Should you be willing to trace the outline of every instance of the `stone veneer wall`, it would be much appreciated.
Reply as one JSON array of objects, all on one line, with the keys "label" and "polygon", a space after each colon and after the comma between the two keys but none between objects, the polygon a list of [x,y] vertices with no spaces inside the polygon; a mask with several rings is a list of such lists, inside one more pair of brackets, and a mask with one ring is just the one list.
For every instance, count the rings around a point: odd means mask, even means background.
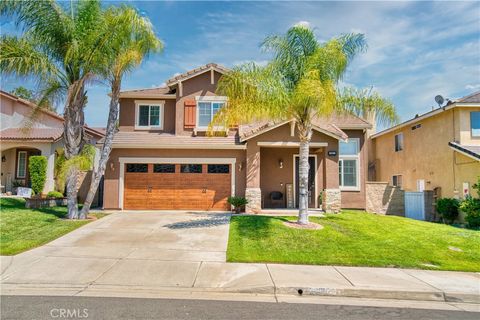
[{"label": "stone veneer wall", "polygon": [[405,215],[404,196],[404,191],[397,187],[390,186],[388,182],[366,182],[366,211],[386,215],[394,215],[403,216]]},{"label": "stone veneer wall", "polygon": [[322,194],[322,204],[323,210],[327,213],[336,213],[340,212],[341,208],[341,193],[340,189],[325,189]]},{"label": "stone veneer wall", "polygon": [[261,211],[262,207],[262,200],[261,189],[259,188],[246,188],[245,193],[245,198],[246,198],[248,202],[245,209],[246,209],[246,213],[257,213]]}]

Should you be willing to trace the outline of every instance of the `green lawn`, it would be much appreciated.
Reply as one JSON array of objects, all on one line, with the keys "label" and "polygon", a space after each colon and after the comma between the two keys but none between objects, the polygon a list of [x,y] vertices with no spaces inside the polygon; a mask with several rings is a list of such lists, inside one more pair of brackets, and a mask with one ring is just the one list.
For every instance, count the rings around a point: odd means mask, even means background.
[{"label": "green lawn", "polygon": [[[480,271],[480,231],[468,230],[444,225],[418,221],[400,217],[376,215],[357,211],[345,211],[338,215],[329,214],[325,218],[313,217],[309,219],[324,226],[323,230],[302,230],[290,228],[283,225],[287,218],[295,221],[296,217],[232,216],[227,254],[227,262],[263,262],[301,264],[394,267],[447,270]],[[431,264],[439,267],[428,267],[423,264]],[[448,247],[458,248],[463,251],[452,250]]]},{"label": "green lawn", "polygon": [[[53,240],[89,222],[90,221],[72,221],[63,219],[66,215],[67,211],[67,207],[56,207],[41,209],[25,209],[25,200],[18,198],[0,198],[0,255],[12,255],[40,246]],[[100,219],[101,215],[95,215]]]}]

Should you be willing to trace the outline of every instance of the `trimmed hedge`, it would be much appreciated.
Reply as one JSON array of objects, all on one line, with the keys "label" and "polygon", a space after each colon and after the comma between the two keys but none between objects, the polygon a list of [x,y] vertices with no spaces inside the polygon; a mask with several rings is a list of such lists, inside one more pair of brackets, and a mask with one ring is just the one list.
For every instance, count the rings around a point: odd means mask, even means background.
[{"label": "trimmed hedge", "polygon": [[47,162],[47,158],[44,156],[30,156],[29,159],[29,170],[31,185],[31,187],[35,194],[41,194],[45,185],[46,180]]},{"label": "trimmed hedge", "polygon": [[50,191],[49,193],[48,191],[47,198],[62,198],[64,197],[62,193],[57,191]]}]

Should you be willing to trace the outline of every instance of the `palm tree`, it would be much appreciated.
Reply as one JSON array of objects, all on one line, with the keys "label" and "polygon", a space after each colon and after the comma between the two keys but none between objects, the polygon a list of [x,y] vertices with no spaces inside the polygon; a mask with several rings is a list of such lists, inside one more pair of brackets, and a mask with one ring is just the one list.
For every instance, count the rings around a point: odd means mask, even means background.
[{"label": "palm tree", "polygon": [[397,123],[400,121],[392,102],[388,99],[383,98],[378,92],[372,90],[373,87],[366,89],[360,89],[348,87],[341,92],[341,101],[345,109],[354,114],[368,121],[375,127],[377,123],[383,125],[387,125]]},{"label": "palm tree", "polygon": [[323,43],[319,42],[310,28],[303,26],[294,26],[288,30],[286,34],[267,37],[262,44],[264,50],[273,54],[273,59],[264,67],[251,63],[236,67],[220,79],[217,90],[219,94],[228,96],[228,104],[213,118],[216,124],[230,125],[260,120],[283,120],[294,119],[300,140],[299,161],[299,224],[308,224],[308,170],[309,145],[312,135],[312,119],[329,116],[336,112],[346,112],[337,88],[338,81],[342,79],[349,64],[356,55],[366,49],[366,43],[363,34],[346,34]]},{"label": "palm tree", "polygon": [[[66,159],[71,159],[79,155],[84,145],[84,109],[87,101],[86,84],[95,76],[99,61],[108,42],[115,29],[108,30],[104,28],[102,7],[98,0],[78,1],[71,1],[69,6],[50,0],[41,1],[31,0],[20,1],[10,0],[0,1],[0,15],[17,17],[17,24],[23,27],[23,34],[19,36],[11,36],[3,35],[0,41],[0,69],[2,73],[23,77],[32,77],[38,80],[44,97],[40,102],[49,100],[53,97],[59,97],[65,99],[64,112],[64,146]],[[68,218],[78,218],[77,197],[77,182],[78,168],[71,166],[67,178]]]},{"label": "palm tree", "polygon": [[107,79],[111,89],[110,96],[109,115],[106,130],[106,134],[103,143],[98,167],[94,169],[90,186],[87,196],[80,214],[80,218],[86,217],[93,200],[101,178],[104,174],[107,162],[112,148],[112,144],[119,112],[119,102],[122,79],[124,75],[131,71],[140,64],[145,57],[151,53],[161,51],[163,47],[162,43],[155,34],[149,20],[139,15],[133,8],[126,6],[119,7],[110,7],[105,13],[105,27],[117,29],[111,40],[108,54],[105,54],[101,72],[102,78]]}]

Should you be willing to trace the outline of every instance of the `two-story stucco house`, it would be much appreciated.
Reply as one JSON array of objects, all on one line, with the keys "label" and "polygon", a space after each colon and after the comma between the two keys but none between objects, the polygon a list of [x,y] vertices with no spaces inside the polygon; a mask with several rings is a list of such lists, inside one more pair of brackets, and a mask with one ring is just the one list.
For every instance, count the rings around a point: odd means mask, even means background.
[{"label": "two-story stucco house", "polygon": [[369,159],[375,169],[375,180],[380,181],[387,181],[408,191],[436,190],[439,197],[461,197],[471,193],[471,187],[480,175],[480,91],[454,101],[451,101],[445,106],[415,117],[398,125],[385,130],[371,136],[374,159]]},{"label": "two-story stucco house", "polygon": [[[125,91],[121,93],[120,105],[119,130],[114,137],[113,148],[105,174],[104,207],[110,209],[174,209],[225,210],[230,209],[226,199],[231,195],[244,196],[249,200],[247,211],[257,211],[263,208],[296,208],[298,201],[298,152],[299,144],[294,123],[290,121],[275,123],[254,123],[230,128],[227,135],[211,137],[206,136],[207,127],[216,113],[229,98],[215,95],[218,79],[228,70],[216,64],[208,64],[167,80],[166,87]],[[366,149],[365,144],[365,131],[372,126],[363,120],[354,116],[343,116],[315,120],[314,134],[311,145],[309,195],[310,208],[320,207],[322,202],[325,209],[354,208],[365,208]]]},{"label": "two-story stucco house", "polygon": [[[54,166],[56,150],[63,147],[63,141],[64,119],[56,113],[45,109],[39,109],[36,105],[29,101],[0,90],[0,119],[1,169],[0,173],[1,179],[2,192],[7,192],[11,191],[16,183],[26,186],[30,186],[30,180],[28,168],[29,161],[29,157],[35,155],[41,155],[46,156],[48,161],[47,170],[47,177],[43,192],[54,191]],[[94,144],[104,136],[103,133],[85,126],[86,137],[89,143]],[[37,114],[32,118],[33,110],[38,110]]]}]

